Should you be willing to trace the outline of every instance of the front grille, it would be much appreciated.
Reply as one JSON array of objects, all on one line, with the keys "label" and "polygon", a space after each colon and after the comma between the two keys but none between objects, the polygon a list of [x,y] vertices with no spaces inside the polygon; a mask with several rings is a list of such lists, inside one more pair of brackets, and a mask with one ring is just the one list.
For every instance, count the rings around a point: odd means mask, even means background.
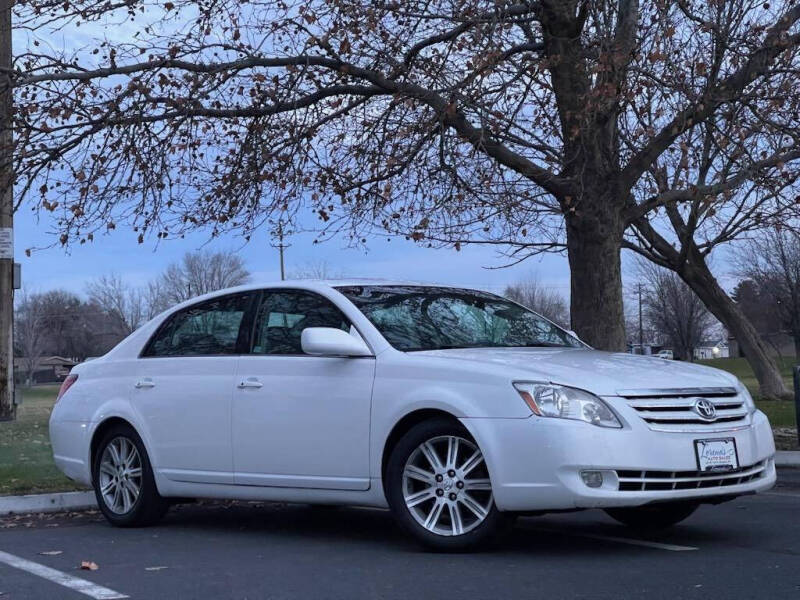
[{"label": "front grille", "polygon": [[[702,432],[718,431],[736,428],[747,424],[748,412],[744,399],[735,388],[697,388],[691,389],[657,390],[625,390],[618,392],[646,423],[651,429],[659,431]],[[712,418],[703,417],[695,408],[696,403],[701,399],[709,402],[714,407],[716,415]]]},{"label": "front grille", "polygon": [[665,491],[728,487],[757,480],[763,476],[767,465],[767,461],[762,461],[751,466],[724,472],[676,471],[658,471],[616,470],[619,482],[619,491]]}]

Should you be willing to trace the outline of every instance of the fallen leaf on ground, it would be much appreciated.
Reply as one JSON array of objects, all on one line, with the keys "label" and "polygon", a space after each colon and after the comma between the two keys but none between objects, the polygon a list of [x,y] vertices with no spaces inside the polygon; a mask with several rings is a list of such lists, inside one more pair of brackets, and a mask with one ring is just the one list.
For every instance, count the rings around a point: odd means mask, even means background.
[{"label": "fallen leaf on ground", "polygon": [[95,571],[99,569],[98,565],[95,562],[91,561],[82,561],[81,564],[80,568],[83,570],[88,570]]},{"label": "fallen leaf on ground", "polygon": [[45,551],[38,553],[41,555],[50,556],[54,556],[59,555],[63,553],[63,551],[59,550],[53,550],[49,551]]},{"label": "fallen leaf on ground", "polygon": [[146,567],[145,570],[148,571],[158,571],[163,570],[169,568],[165,566],[154,566],[152,567]]}]

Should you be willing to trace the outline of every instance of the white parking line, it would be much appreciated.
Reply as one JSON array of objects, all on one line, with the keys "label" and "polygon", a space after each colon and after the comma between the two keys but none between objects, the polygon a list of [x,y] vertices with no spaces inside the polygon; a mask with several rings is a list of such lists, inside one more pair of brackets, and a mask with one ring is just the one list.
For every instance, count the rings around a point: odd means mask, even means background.
[{"label": "white parking line", "polygon": [[109,600],[124,599],[129,597],[113,590],[95,584],[91,582],[25,559],[0,551],[0,562],[40,577],[98,600]]},{"label": "white parking line", "polygon": [[549,529],[535,528],[534,530],[548,533],[602,540],[625,544],[652,548],[677,552],[698,550],[697,547],[677,545],[651,541],[596,534],[576,532],[554,529]]},{"label": "white parking line", "polygon": [[789,492],[760,492],[759,495],[773,496],[777,496],[795,498],[800,498],[800,494]]}]

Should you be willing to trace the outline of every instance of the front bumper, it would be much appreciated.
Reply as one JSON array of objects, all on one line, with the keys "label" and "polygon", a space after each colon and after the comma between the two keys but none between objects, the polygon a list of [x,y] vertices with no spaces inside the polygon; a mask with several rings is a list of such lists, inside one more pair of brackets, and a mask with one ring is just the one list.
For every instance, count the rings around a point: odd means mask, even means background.
[{"label": "front bumper", "polygon": [[[774,485],[776,477],[774,461],[775,448],[771,428],[765,414],[756,411],[748,427],[706,434],[652,431],[644,422],[631,420],[623,429],[603,428],[576,421],[530,417],[522,419],[465,418],[461,420],[481,447],[489,468],[496,505],[502,511],[529,511],[642,505],[647,503],[686,499],[713,501],[721,496],[734,496],[767,490]],[[741,472],[724,475],[697,475],[694,439],[735,438]],[[590,488],[582,481],[581,472],[587,470],[604,471],[604,481],[600,488]]]}]

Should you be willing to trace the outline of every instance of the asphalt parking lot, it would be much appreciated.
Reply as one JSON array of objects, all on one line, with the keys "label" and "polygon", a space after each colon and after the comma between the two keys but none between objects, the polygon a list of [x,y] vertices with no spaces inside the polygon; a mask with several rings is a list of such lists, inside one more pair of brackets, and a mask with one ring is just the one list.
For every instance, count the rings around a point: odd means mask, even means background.
[{"label": "asphalt parking lot", "polygon": [[[703,507],[683,524],[664,534],[638,536],[597,511],[523,518],[498,548],[478,554],[433,554],[422,551],[399,532],[387,512],[367,509],[248,503],[207,503],[175,507],[158,527],[124,530],[109,527],[96,512],[0,518],[0,600],[115,598],[182,599],[205,598],[221,599],[486,598],[759,598],[800,598],[800,470],[780,470],[778,486],[768,493],[739,499],[716,507]],[[80,570],[82,560],[97,563],[98,570]]]}]

